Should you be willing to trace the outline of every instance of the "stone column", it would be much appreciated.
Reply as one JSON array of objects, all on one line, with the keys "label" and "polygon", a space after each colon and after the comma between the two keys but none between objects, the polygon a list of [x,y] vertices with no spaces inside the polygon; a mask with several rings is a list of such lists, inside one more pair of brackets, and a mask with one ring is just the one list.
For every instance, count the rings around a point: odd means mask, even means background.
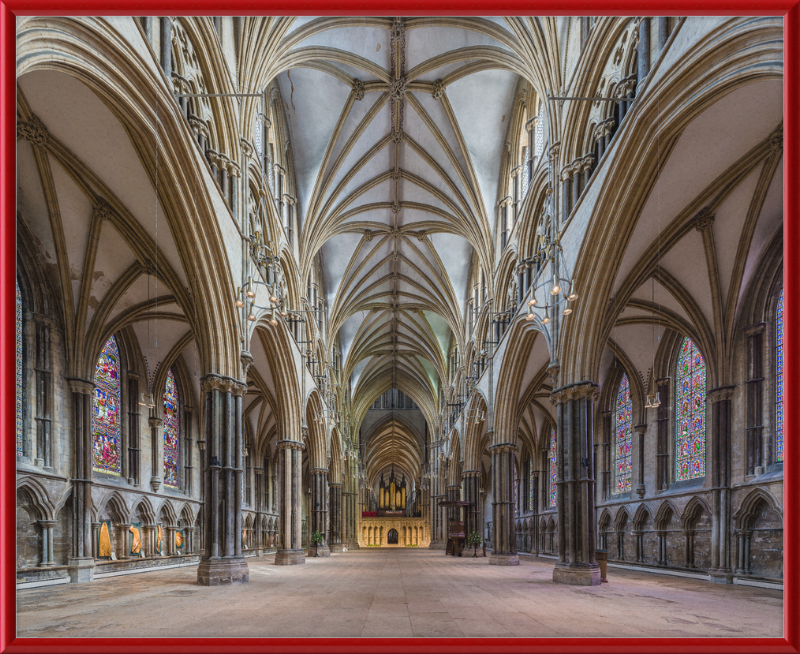
[{"label": "stone column", "polygon": [[153,557],[157,556],[157,550],[155,545],[155,541],[157,533],[157,525],[152,524],[143,526],[144,538],[144,542],[143,546],[145,550],[145,557]]},{"label": "stone column", "polygon": [[330,552],[339,553],[343,551],[343,540],[342,536],[343,528],[342,497],[343,484],[339,482],[332,482],[329,484],[330,492],[330,529],[331,535]]},{"label": "stone column", "polygon": [[242,397],[247,387],[234,379],[214,374],[207,374],[201,380],[201,387],[205,409],[204,439],[205,443],[203,469],[205,495],[204,500],[204,552],[198,567],[198,583],[202,585],[216,585],[249,581],[249,570],[241,550],[241,516],[242,490],[241,486],[242,432]]},{"label": "stone column", "polygon": [[590,153],[584,156],[581,161],[581,170],[583,174],[582,187],[582,192],[588,186],[595,161],[595,155]]},{"label": "stone column", "polygon": [[160,20],[160,61],[162,69],[168,81],[172,79],[172,66],[171,43],[172,39],[171,32],[171,22],[169,17],[162,17]]},{"label": "stone column", "polygon": [[139,423],[139,374],[129,372],[127,376],[128,382],[128,471],[128,483],[131,485],[139,486],[140,482],[140,451],[139,442],[140,438]]},{"label": "stone column", "polygon": [[603,430],[601,480],[601,496],[603,500],[607,500],[611,493],[611,452],[613,411],[601,411]]},{"label": "stone column", "polygon": [[638,65],[637,75],[639,84],[647,77],[650,69],[650,18],[642,18],[639,23],[638,30],[638,49],[637,51]]},{"label": "stone column", "polygon": [[479,510],[480,496],[481,474],[479,470],[469,470],[461,473],[465,480],[465,500],[471,502],[470,506],[466,507],[466,522],[465,527],[467,538],[473,531],[477,531],[480,535],[483,532],[479,523]]},{"label": "stone column", "polygon": [[305,448],[304,443],[298,440],[287,440],[278,441],[280,503],[279,510],[279,533],[280,549],[276,552],[275,564],[282,565],[305,564],[305,557],[302,546],[302,452]]},{"label": "stone column", "polygon": [[130,549],[128,546],[128,534],[130,533],[131,523],[120,523],[115,526],[117,526],[117,555],[120,560],[122,560],[130,558]]},{"label": "stone column", "polygon": [[656,380],[660,404],[656,412],[658,416],[657,421],[658,425],[657,440],[656,469],[656,490],[667,490],[669,482],[669,426],[670,414],[669,393],[669,378]]},{"label": "stone column", "polygon": [[582,183],[581,174],[581,169],[582,163],[580,160],[576,160],[571,164],[572,192],[571,209],[573,209],[577,206],[582,190],[581,181]]},{"label": "stone column", "polygon": [[56,520],[38,520],[42,531],[41,552],[41,560],[40,565],[43,567],[55,566],[53,548],[53,529],[56,523]]},{"label": "stone column", "polygon": [[73,532],[72,555],[68,561],[70,581],[74,583],[93,581],[94,559],[92,549],[91,521],[92,499],[91,493],[92,479],[92,449],[91,432],[93,383],[83,379],[69,378],[71,395],[74,463],[74,475],[72,480],[73,522]]},{"label": "stone column", "polygon": [[565,166],[561,175],[563,185],[562,200],[562,205],[563,211],[562,218],[563,224],[565,224],[570,215],[571,209],[571,166]]},{"label": "stone column", "polygon": [[762,322],[748,327],[745,332],[746,338],[747,370],[746,395],[746,443],[747,453],[745,474],[749,476],[763,474],[764,470],[763,415],[763,340],[766,324]]},{"label": "stone column", "polygon": [[593,447],[593,402],[599,394],[599,387],[593,382],[585,381],[567,385],[553,391],[551,398],[557,409],[557,496],[559,551],[559,560],[554,569],[553,582],[580,585],[597,585],[601,584],[599,567],[595,560],[595,503],[594,499],[595,485],[592,457]]},{"label": "stone column", "polygon": [[729,547],[730,543],[731,504],[730,491],[730,481],[731,401],[735,386],[724,386],[708,391],[707,398],[710,410],[711,443],[710,454],[712,510],[711,561],[709,573],[710,580],[717,583],[732,583],[732,576]]},{"label": "stone column", "polygon": [[[492,540],[493,551],[489,563],[493,565],[519,565],[519,559],[515,547],[515,525],[514,520],[513,481],[514,454],[517,448],[515,444],[507,443],[494,444],[489,448],[492,458],[492,474],[493,494],[492,513],[493,517]],[[491,443],[494,434],[490,433],[489,438]]]},{"label": "stone column", "polygon": [[91,529],[92,535],[91,550],[92,556],[95,557],[95,555],[98,551],[99,543],[99,535],[101,524],[100,522],[91,522]]},{"label": "stone column", "polygon": [[162,482],[161,474],[163,470],[163,441],[160,437],[159,430],[163,424],[163,419],[155,417],[151,417],[147,420],[151,430],[151,477],[150,484],[153,492],[157,492],[161,486]]},{"label": "stone column", "polygon": [[330,555],[330,550],[328,544],[328,536],[326,527],[328,510],[327,503],[328,475],[328,469],[324,468],[313,468],[309,470],[310,475],[311,495],[311,518],[310,533],[313,534],[316,530],[322,535],[323,539],[316,549],[317,554],[324,557]]},{"label": "stone column", "polygon": [[638,449],[637,464],[637,477],[638,483],[635,491],[640,498],[643,498],[646,492],[644,480],[645,454],[645,435],[647,428],[647,424],[643,424],[634,426],[634,430],[638,436],[638,441],[637,445]]},{"label": "stone column", "polygon": [[148,43],[152,45],[153,41],[153,17],[146,16],[141,18],[141,22],[145,37]]},{"label": "stone column", "polygon": [[185,541],[183,553],[185,555],[190,555],[196,553],[196,545],[194,535],[195,527],[183,527]]},{"label": "stone column", "polygon": [[657,43],[659,56],[662,54],[668,39],[669,38],[668,17],[656,17],[657,33]]}]

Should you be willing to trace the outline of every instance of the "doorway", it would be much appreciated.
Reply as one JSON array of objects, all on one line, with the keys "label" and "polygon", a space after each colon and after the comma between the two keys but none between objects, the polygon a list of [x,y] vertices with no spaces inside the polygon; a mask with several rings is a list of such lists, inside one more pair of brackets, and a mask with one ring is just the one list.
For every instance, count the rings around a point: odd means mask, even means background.
[{"label": "doorway", "polygon": [[391,545],[394,544],[398,544],[398,533],[396,529],[390,529],[387,535],[387,544]]}]

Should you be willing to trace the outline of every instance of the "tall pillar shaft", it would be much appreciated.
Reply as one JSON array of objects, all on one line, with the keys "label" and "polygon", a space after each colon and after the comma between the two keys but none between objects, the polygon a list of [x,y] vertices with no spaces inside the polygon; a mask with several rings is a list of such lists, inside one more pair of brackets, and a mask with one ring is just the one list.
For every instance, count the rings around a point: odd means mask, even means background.
[{"label": "tall pillar shaft", "polygon": [[493,501],[492,506],[493,518],[492,541],[493,551],[489,563],[495,565],[519,565],[519,558],[516,552],[515,543],[514,502],[514,454],[517,448],[512,443],[499,443],[489,448],[492,458],[492,471]]},{"label": "tall pillar shaft", "polygon": [[479,470],[470,470],[463,473],[465,484],[465,501],[471,502],[471,505],[466,508],[466,522],[465,529],[468,537],[473,531],[482,534],[480,522],[480,483],[481,479]]},{"label": "tall pillar shaft", "polygon": [[579,382],[555,390],[551,395],[551,401],[557,406],[557,492],[559,560],[554,569],[553,582],[581,585],[597,585],[601,584],[599,567],[595,559],[594,506],[595,483],[593,465],[593,443],[592,404],[598,393],[599,387],[591,382]]},{"label": "tall pillar shaft", "polygon": [[278,476],[279,490],[279,548],[276,554],[275,564],[282,565],[305,564],[305,558],[302,546],[302,510],[301,506],[302,494],[302,452],[306,446],[299,440],[280,440],[278,444],[279,470]]},{"label": "tall pillar shaft", "polygon": [[241,516],[242,494],[242,397],[247,387],[233,379],[213,374],[202,377],[201,384],[205,405],[205,442],[203,468],[204,483],[205,543],[204,551],[198,567],[198,583],[202,585],[216,585],[249,581],[249,570],[242,553],[242,525]]},{"label": "tall pillar shaft", "polygon": [[731,500],[730,495],[730,470],[731,454],[730,450],[732,413],[731,408],[734,386],[725,386],[708,391],[707,400],[711,409],[711,459],[712,505],[711,566],[709,573],[710,580],[719,583],[732,583],[730,547]]},{"label": "tall pillar shaft", "polygon": [[637,72],[639,84],[648,75],[650,68],[650,18],[642,18],[639,24],[639,35],[637,56],[638,60],[638,68]]},{"label": "tall pillar shaft", "polygon": [[342,507],[343,487],[342,483],[329,483],[330,493],[330,552],[341,552],[343,549],[343,530],[344,524]]},{"label": "tall pillar shaft", "polygon": [[168,16],[160,18],[160,54],[161,66],[167,80],[171,81],[172,77],[171,33],[171,22]]},{"label": "tall pillar shaft", "polygon": [[95,385],[86,380],[69,379],[72,404],[74,466],[73,489],[73,532],[72,555],[68,561],[70,581],[74,583],[93,581],[94,561],[92,547],[91,518],[92,500],[91,494],[92,478],[92,442],[91,438],[92,394]]},{"label": "tall pillar shaft", "polygon": [[313,468],[310,470],[311,496],[311,534],[318,530],[322,537],[322,540],[316,549],[316,553],[320,556],[330,556],[330,551],[328,541],[327,524],[328,526],[328,469],[322,468]]}]

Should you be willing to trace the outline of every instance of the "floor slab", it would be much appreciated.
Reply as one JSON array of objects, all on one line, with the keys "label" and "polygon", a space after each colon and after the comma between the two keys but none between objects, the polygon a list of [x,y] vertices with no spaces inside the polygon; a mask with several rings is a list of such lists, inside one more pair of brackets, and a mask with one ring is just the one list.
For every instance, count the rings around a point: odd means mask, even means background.
[{"label": "floor slab", "polygon": [[250,583],[205,588],[196,584],[196,568],[186,567],[98,580],[91,583],[18,590],[17,597],[17,632],[20,637],[374,637],[659,637],[781,637],[783,632],[783,593],[777,590],[716,584],[689,578],[661,576],[616,568],[609,570],[609,583],[590,588],[552,584],[553,560],[523,557],[517,567],[488,566],[488,558],[452,558],[434,550],[369,548],[310,560],[303,566],[274,566],[274,555],[248,559]]}]

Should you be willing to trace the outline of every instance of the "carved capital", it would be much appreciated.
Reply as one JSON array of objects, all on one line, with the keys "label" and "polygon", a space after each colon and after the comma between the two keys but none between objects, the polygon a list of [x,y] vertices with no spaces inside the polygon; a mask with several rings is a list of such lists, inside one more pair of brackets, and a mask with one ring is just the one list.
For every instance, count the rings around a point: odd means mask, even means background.
[{"label": "carved capital", "polygon": [[254,362],[254,358],[249,351],[242,351],[240,357],[243,368],[243,375],[247,376],[246,375],[249,368]]},{"label": "carved capital", "polygon": [[155,429],[161,427],[163,424],[163,420],[160,418],[155,417],[152,417],[148,418],[148,424],[151,429]]},{"label": "carved capital", "polygon": [[556,363],[551,365],[547,368],[547,374],[551,384],[554,388],[557,385],[560,368],[560,365]]},{"label": "carved capital", "polygon": [[499,453],[508,452],[513,453],[518,449],[516,445],[511,443],[500,443],[493,445],[489,446],[488,449],[491,453]]},{"label": "carved capital", "polygon": [[561,142],[557,140],[550,148],[550,156],[554,159],[558,157],[560,152]]},{"label": "carved capital", "polygon": [[480,478],[481,476],[481,471],[479,470],[468,470],[462,472],[462,477],[469,478],[475,477]]},{"label": "carved capital", "polygon": [[239,178],[241,174],[241,170],[239,164],[236,163],[230,160],[229,159],[226,163],[227,168],[229,177],[234,178]]},{"label": "carved capital", "polygon": [[303,442],[289,439],[277,441],[277,449],[294,449],[300,451],[304,450],[306,446]]},{"label": "carved capital", "polygon": [[710,228],[714,224],[715,216],[708,207],[704,207],[698,212],[694,218],[694,223],[696,231],[702,232]]},{"label": "carved capital", "polygon": [[250,158],[254,151],[253,147],[247,139],[241,138],[240,140],[240,144],[245,157]]},{"label": "carved capital", "polygon": [[730,386],[722,386],[708,391],[706,396],[707,402],[714,403],[722,401],[731,400],[736,386],[728,385]]},{"label": "carved capital", "polygon": [[442,79],[438,79],[434,81],[432,95],[435,100],[438,100],[442,98],[445,92],[445,86]]},{"label": "carved capital", "polygon": [[235,395],[243,395],[247,389],[245,385],[232,378],[220,375],[214,373],[210,373],[202,377],[200,381],[201,391],[205,393],[217,390],[221,392],[230,392]]},{"label": "carved capital", "polygon": [[318,475],[327,476],[329,472],[328,468],[314,467],[316,468],[310,468],[309,471],[310,473]]},{"label": "carved capital", "polygon": [[78,393],[88,395],[92,393],[96,385],[91,381],[78,378],[67,378],[71,393]]},{"label": "carved capital", "polygon": [[355,100],[359,101],[363,100],[365,94],[364,85],[362,81],[358,79],[354,78],[351,83],[352,91]]},{"label": "carved capital", "polygon": [[207,138],[209,137],[209,132],[207,124],[203,120],[196,116],[190,116],[188,120],[191,128],[195,134],[199,134]]},{"label": "carved capital", "polygon": [[21,121],[17,123],[17,136],[28,141],[33,145],[39,147],[45,147],[49,139],[49,131],[41,120],[34,114],[29,121]]},{"label": "carved capital", "polygon": [[648,426],[647,424],[640,424],[642,425],[638,425],[634,426],[634,431],[638,434],[645,434]]},{"label": "carved capital", "polygon": [[551,403],[557,405],[572,400],[584,399],[597,400],[600,392],[599,386],[593,382],[589,381],[585,381],[568,385],[554,390],[550,396]]}]

